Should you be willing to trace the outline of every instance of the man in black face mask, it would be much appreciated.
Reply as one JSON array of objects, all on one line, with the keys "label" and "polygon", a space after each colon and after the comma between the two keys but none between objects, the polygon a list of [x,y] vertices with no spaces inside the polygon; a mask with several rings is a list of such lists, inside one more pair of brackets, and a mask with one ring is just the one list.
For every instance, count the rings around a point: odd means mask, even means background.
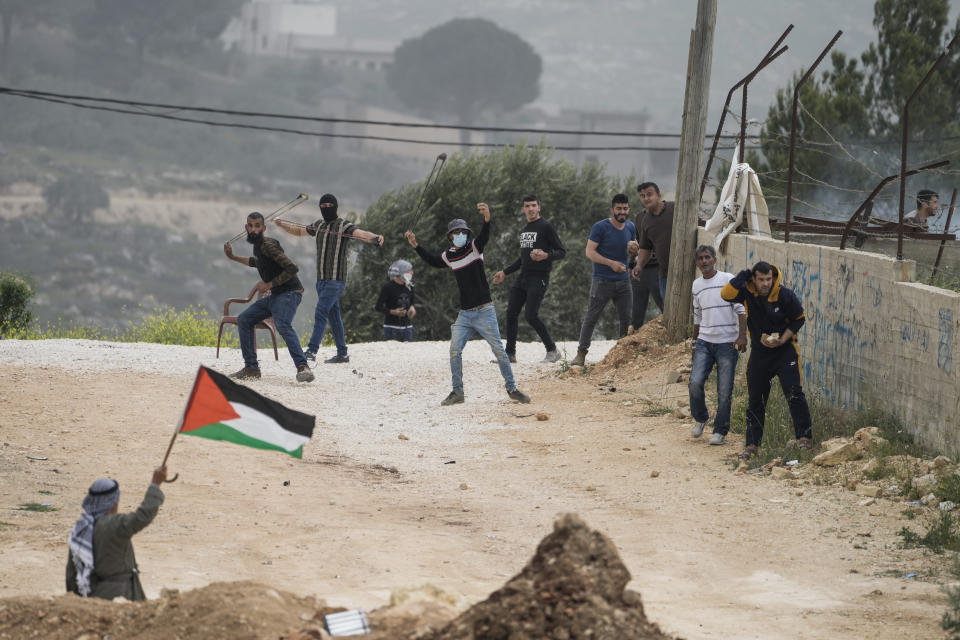
[{"label": "man in black face mask", "polygon": [[232,260],[257,269],[261,277],[256,287],[258,293],[267,295],[259,298],[238,316],[238,330],[244,362],[244,368],[230,376],[237,379],[259,379],[261,375],[256,353],[254,327],[268,317],[273,317],[277,331],[282,337],[297,368],[296,380],[302,382],[314,381],[314,375],[308,365],[292,323],[296,311],[302,299],[303,287],[297,275],[298,267],[285,253],[277,240],[264,236],[265,220],[260,212],[251,212],[246,220],[247,241],[253,245],[253,257],[247,258],[234,255],[231,243],[225,243],[223,248],[226,256]]},{"label": "man in black face mask", "polygon": [[304,228],[279,219],[273,219],[277,225],[290,234],[300,236],[308,235],[316,237],[317,253],[317,275],[316,288],[318,296],[313,330],[305,356],[308,360],[315,361],[328,320],[337,350],[336,355],[326,360],[325,363],[347,363],[349,359],[339,301],[346,285],[346,240],[352,238],[367,242],[375,242],[381,247],[383,243],[383,236],[359,229],[353,223],[338,217],[338,201],[332,194],[324,194],[319,201],[322,218]]}]

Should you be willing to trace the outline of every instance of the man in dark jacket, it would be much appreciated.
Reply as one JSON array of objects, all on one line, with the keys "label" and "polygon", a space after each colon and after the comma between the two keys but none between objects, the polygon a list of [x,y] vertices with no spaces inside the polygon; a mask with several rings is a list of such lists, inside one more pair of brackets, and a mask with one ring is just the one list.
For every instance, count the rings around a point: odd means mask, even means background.
[{"label": "man in dark jacket", "polygon": [[389,281],[383,285],[375,305],[375,310],[384,314],[384,339],[405,342],[414,342],[414,335],[412,321],[417,312],[414,304],[413,275],[413,267],[407,260],[397,260],[388,267]]},{"label": "man in dark jacket", "polygon": [[145,596],[140,580],[131,538],[152,522],[164,500],[164,495],[159,486],[168,479],[166,467],[159,467],[153,471],[152,480],[141,504],[135,512],[118,514],[119,484],[114,480],[104,478],[93,483],[83,501],[83,511],[69,537],[69,549],[66,570],[66,590],[84,597],[94,597],[110,600],[119,596],[131,601],[145,600]]},{"label": "man in dark jacket", "polygon": [[547,289],[553,262],[565,258],[566,252],[553,225],[540,216],[540,201],[536,195],[527,195],[523,199],[522,210],[528,223],[519,233],[520,256],[511,265],[493,275],[493,284],[501,284],[508,275],[520,269],[520,274],[510,287],[507,310],[507,331],[506,350],[511,363],[516,362],[516,344],[518,336],[520,311],[525,308],[525,319],[534,329],[545,346],[546,352],[543,362],[557,362],[559,354],[546,326],[539,316],[539,310]]},{"label": "man in dark jacket", "polygon": [[256,285],[257,294],[266,294],[259,298],[238,316],[238,330],[245,367],[229,376],[236,379],[259,379],[261,375],[256,353],[254,329],[257,324],[272,316],[277,331],[284,341],[297,369],[296,380],[300,382],[310,382],[314,380],[314,375],[309,367],[295,330],[292,325],[292,321],[302,299],[303,287],[297,275],[298,267],[284,252],[282,247],[276,239],[264,236],[265,220],[260,212],[253,212],[247,216],[246,226],[247,240],[253,247],[253,257],[234,256],[231,244],[226,242],[223,248],[226,256],[234,261],[257,269],[261,279]]},{"label": "man in dark jacket", "polygon": [[454,219],[448,224],[447,237],[453,246],[439,254],[432,253],[419,244],[414,233],[409,230],[404,233],[408,242],[428,265],[439,268],[449,267],[453,270],[459,290],[460,311],[455,322],[451,327],[450,361],[453,390],[441,403],[442,407],[465,402],[462,375],[462,351],[469,340],[476,332],[489,343],[500,369],[510,399],[523,403],[529,403],[531,399],[517,388],[508,357],[502,343],[496,312],[485,275],[483,250],[490,236],[490,212],[487,203],[478,203],[478,210],[484,218],[484,224],[476,237],[463,219]]},{"label": "man in dark jacket", "polygon": [[745,460],[757,454],[763,434],[765,411],[773,377],[778,377],[789,406],[799,449],[813,449],[811,416],[802,387],[802,374],[799,348],[796,335],[806,320],[800,300],[792,290],[782,286],[780,269],[761,260],[751,269],[744,269],[721,289],[721,297],[728,302],[745,304],[747,314],[747,323],[751,341],[751,350],[747,365],[748,407],[746,415],[746,446],[740,457]]}]

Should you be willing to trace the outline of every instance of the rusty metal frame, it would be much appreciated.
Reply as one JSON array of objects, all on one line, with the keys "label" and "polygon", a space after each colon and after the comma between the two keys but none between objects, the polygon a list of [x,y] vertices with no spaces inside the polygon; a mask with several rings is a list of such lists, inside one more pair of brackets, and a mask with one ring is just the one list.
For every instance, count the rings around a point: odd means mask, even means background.
[{"label": "rusty metal frame", "polygon": [[[951,163],[949,160],[942,160],[937,162],[926,165],[904,172],[885,177],[880,181],[874,189],[852,215],[847,222],[844,228],[839,248],[844,251],[847,237],[855,221],[868,204],[871,204],[880,191],[891,182],[899,179],[902,183],[904,177],[914,175],[921,172],[941,167]],[[898,237],[902,238],[903,227],[902,220],[902,211],[898,229]]]},{"label": "rusty metal frame", "polygon": [[[700,198],[701,200],[708,182],[714,156],[717,150],[719,140],[721,136],[724,123],[734,92],[739,88],[750,82],[759,72],[789,48],[786,46],[779,48],[781,44],[794,27],[791,23],[775,43],[766,53],[757,66],[746,76],[732,86],[727,95],[717,129],[707,161],[706,167],[701,185]],[[741,141],[744,137],[746,98],[746,88],[744,88],[743,109],[744,116],[741,121]],[[741,142],[741,161],[744,146]]]},{"label": "rusty metal frame", "polygon": [[788,177],[785,210],[785,221],[784,242],[789,243],[793,184],[793,178],[795,162],[795,155],[797,120],[797,114],[800,88],[809,78],[826,55],[833,47],[842,34],[842,30],[838,30],[826,47],[825,47],[811,66],[795,85],[792,104],[790,144],[789,149]]},{"label": "rusty metal frame", "polygon": [[900,231],[898,235],[897,260],[903,260],[903,236],[902,232],[903,226],[906,189],[906,179],[907,149],[909,129],[909,108],[911,103],[923,88],[949,53],[960,34],[959,30],[946,46],[943,51],[905,102],[901,119],[901,161],[899,203],[899,215]]},{"label": "rusty metal frame", "polygon": [[[954,188],[952,195],[944,228],[944,233],[949,234],[953,214],[956,204],[958,190]],[[931,276],[931,279],[936,276],[944,250],[946,239],[941,241],[941,242]]]}]

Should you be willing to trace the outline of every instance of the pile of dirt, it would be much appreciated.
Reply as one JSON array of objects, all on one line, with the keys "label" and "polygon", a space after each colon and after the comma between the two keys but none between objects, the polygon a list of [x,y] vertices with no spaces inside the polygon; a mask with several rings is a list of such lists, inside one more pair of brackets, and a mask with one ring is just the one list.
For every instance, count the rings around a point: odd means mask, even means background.
[{"label": "pile of dirt", "polygon": [[597,373],[608,374],[616,371],[618,377],[638,376],[655,368],[677,368],[690,363],[690,345],[686,342],[673,345],[667,343],[666,329],[660,316],[643,325],[639,330],[618,340],[616,344],[592,370]]},{"label": "pile of dirt", "polygon": [[326,607],[324,601],[301,597],[253,582],[215,583],[190,592],[165,591],[160,599],[134,603],[82,598],[72,594],[55,597],[19,597],[0,600],[0,638],[43,638],[47,640],[100,640],[104,638],[136,638],[142,640],[226,640],[278,638],[283,634],[307,627],[322,627],[322,615],[344,609]]},{"label": "pile of dirt", "polygon": [[504,586],[436,632],[422,636],[423,640],[532,640],[537,639],[570,640],[589,638],[593,640],[668,640],[672,637],[663,634],[657,625],[647,620],[639,594],[624,589],[631,578],[613,543],[605,535],[590,529],[577,515],[567,514],[555,521],[554,531],[541,542],[534,556],[524,569]]},{"label": "pile of dirt", "polygon": [[[519,574],[485,600],[456,617],[456,611],[442,594],[416,600],[399,601],[370,613],[371,634],[363,637],[373,640],[545,640],[671,640],[645,616],[640,594],[624,589],[631,578],[613,543],[604,535],[591,529],[576,515],[566,514],[555,522],[554,531],[542,540],[534,557]],[[323,625],[323,615],[344,610],[326,606],[325,602],[311,597],[301,597],[250,581],[214,584],[189,592],[165,591],[159,599],[133,603],[81,598],[71,594],[57,597],[19,597],[0,600],[0,639],[91,640],[134,638],[142,640],[311,640],[328,638]]]}]

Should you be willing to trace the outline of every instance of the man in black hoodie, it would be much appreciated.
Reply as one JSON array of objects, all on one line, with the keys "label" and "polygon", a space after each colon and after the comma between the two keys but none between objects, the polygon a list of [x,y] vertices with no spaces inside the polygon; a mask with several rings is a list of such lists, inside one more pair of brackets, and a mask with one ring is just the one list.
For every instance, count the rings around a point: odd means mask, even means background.
[{"label": "man in black hoodie", "polygon": [[409,230],[404,233],[408,242],[428,265],[439,268],[450,267],[454,272],[459,290],[460,311],[451,329],[450,361],[453,391],[440,403],[444,406],[465,402],[462,375],[462,350],[475,332],[488,342],[496,358],[510,398],[521,403],[529,403],[531,399],[517,388],[508,357],[503,347],[496,315],[484,269],[483,249],[490,236],[490,212],[487,203],[478,203],[478,210],[484,218],[484,224],[475,238],[464,219],[454,219],[448,224],[447,237],[453,246],[440,254],[434,254],[418,244],[415,234]]},{"label": "man in black hoodie", "polygon": [[778,377],[789,407],[799,449],[813,449],[811,416],[802,387],[800,352],[796,336],[805,321],[802,305],[795,293],[781,284],[781,274],[778,268],[761,260],[751,269],[744,269],[722,288],[721,297],[730,303],[743,303],[747,311],[747,323],[751,341],[751,350],[747,365],[748,407],[746,415],[746,447],[740,455],[741,459],[748,459],[757,454],[763,434],[765,411],[773,377]]},{"label": "man in black hoodie", "polygon": [[507,275],[520,269],[520,274],[509,290],[507,313],[507,332],[506,351],[512,364],[516,361],[516,345],[519,328],[519,316],[522,308],[526,307],[525,318],[535,330],[546,348],[546,355],[542,362],[557,362],[559,355],[556,346],[538,313],[548,286],[552,263],[565,257],[566,252],[553,225],[540,216],[540,203],[537,195],[528,195],[523,198],[522,210],[528,223],[519,233],[520,255],[515,262],[492,276],[494,285],[502,283]]}]

